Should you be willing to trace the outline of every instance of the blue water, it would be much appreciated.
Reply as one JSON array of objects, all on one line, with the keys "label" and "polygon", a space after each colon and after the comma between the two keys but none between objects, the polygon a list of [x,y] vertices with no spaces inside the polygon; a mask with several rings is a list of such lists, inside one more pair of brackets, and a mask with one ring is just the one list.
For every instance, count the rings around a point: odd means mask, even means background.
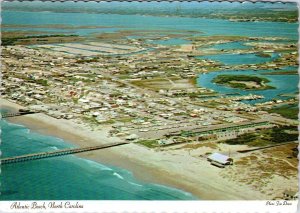
[{"label": "blue water", "polygon": [[[217,11],[226,11],[261,9],[271,10],[278,7],[288,11],[297,9],[296,4],[276,4],[258,3],[254,4],[224,3],[163,3],[123,3],[113,2],[107,3],[81,2],[77,3],[69,2],[65,3],[37,2],[2,2],[2,9],[1,14],[2,24],[29,25],[38,25],[45,26],[45,28],[19,28],[15,26],[1,30],[45,31],[55,33],[66,33],[87,36],[92,36],[97,33],[114,32],[122,30],[156,30],[160,36],[166,36],[169,31],[176,34],[183,33],[184,39],[180,38],[156,41],[164,45],[175,45],[189,43],[188,36],[214,35],[226,35],[282,37],[288,39],[298,40],[298,23],[262,22],[231,22],[227,20],[189,17],[179,17],[181,15],[204,12],[209,13]],[[1,200],[77,199],[85,199],[99,200],[103,199],[116,200],[180,200],[195,199],[191,194],[175,189],[149,183],[144,183],[135,179],[130,172],[116,167],[101,164],[71,156],[65,156],[56,158],[46,159],[2,166],[1,181]],[[4,157],[71,147],[71,144],[58,138],[42,135],[29,131],[26,127],[15,125],[2,120],[0,123],[2,131],[2,140],[1,149]],[[262,94],[266,97],[265,101],[276,97],[281,93],[291,93],[297,91],[298,76],[285,75],[279,76],[266,76],[277,89],[262,91],[245,91],[216,85],[210,82],[216,75],[229,73],[233,74],[259,74],[251,70],[245,72],[233,71],[228,71],[220,73],[214,72],[199,76],[198,83],[202,86],[213,89],[221,93],[239,92],[243,94]],[[231,55],[209,56],[228,64],[242,64],[261,63],[267,60],[274,60],[277,56],[270,58],[262,58],[249,53],[244,55]],[[50,24],[77,26],[100,26],[95,29],[59,29],[46,26]],[[215,47],[225,49],[235,48],[244,49],[244,45],[237,43],[226,44]],[[141,37],[152,39],[150,35],[146,34]],[[130,38],[142,38],[136,34]]]},{"label": "blue water", "polygon": [[[141,182],[135,179],[130,171],[119,168],[97,163],[70,155],[20,163],[3,165],[1,167],[2,172],[0,177],[1,185],[1,193],[0,200],[73,200],[154,200],[192,200],[196,198],[190,194],[176,189],[154,184]],[[24,126],[12,124],[2,120],[0,124],[2,132],[1,136],[2,140],[1,149],[4,157],[20,155],[37,152],[52,151],[58,149],[69,148],[74,146],[58,138],[39,134],[31,131]]]},{"label": "blue water", "polygon": [[231,65],[250,64],[258,64],[263,63],[277,59],[279,56],[279,54],[277,53],[272,53],[272,56],[270,57],[261,57],[251,53],[247,54],[220,54],[214,55],[198,56],[195,58],[202,59],[208,59],[220,62],[226,65]]},{"label": "blue water", "polygon": [[[269,101],[276,98],[280,99],[284,99],[289,97],[280,97],[279,94],[289,94],[298,92],[298,88],[299,76],[297,75],[262,75],[262,73],[273,72],[272,70],[263,70],[259,71],[245,70],[240,71],[226,71],[212,72],[205,74],[201,74],[198,76],[197,83],[202,87],[208,88],[220,93],[220,94],[237,93],[244,95],[254,94],[259,95],[263,95],[265,99],[261,99],[250,101],[245,102],[253,104]],[[276,87],[276,89],[260,90],[244,90],[236,88],[232,88],[227,86],[217,84],[212,82],[213,79],[219,75],[227,75],[225,74],[234,75],[251,75],[266,78],[271,82],[266,84]]]},{"label": "blue water", "polygon": [[[157,29],[161,30],[194,31],[203,32],[199,35],[230,35],[253,36],[259,37],[266,36],[283,37],[293,39],[298,39],[297,29],[298,25],[294,23],[266,22],[251,22],[247,23],[243,22],[231,22],[227,20],[198,18],[180,17],[165,17],[155,16],[133,15],[108,14],[80,13],[63,13],[41,12],[34,12],[14,11],[4,10],[2,13],[2,23],[7,24],[45,25],[53,24],[83,26],[87,25],[92,26],[101,26],[112,27],[119,30],[144,30]],[[80,35],[84,35],[92,33],[102,32],[106,30],[110,32],[110,28],[105,28],[105,30],[91,29],[74,29],[73,31]],[[30,31],[35,28],[25,28]]]},{"label": "blue water", "polygon": [[175,38],[171,38],[173,39],[161,40],[154,40],[149,43],[164,45],[177,45],[188,44],[192,42],[190,41],[185,39]]},{"label": "blue water", "polygon": [[227,42],[229,43],[218,44],[211,46],[211,48],[219,50],[228,50],[243,49],[248,49],[252,47],[250,46],[244,45],[243,42]]},{"label": "blue water", "polygon": [[[111,33],[116,32],[120,29],[118,28],[102,28],[84,29],[70,29],[52,28],[42,28],[44,27],[38,28],[23,28],[13,27],[11,28],[6,28],[5,31],[22,31],[27,32],[25,31],[40,32],[45,32],[55,34],[74,34],[82,36],[90,36],[95,33]],[[46,33],[42,33],[40,34],[44,34]],[[36,35],[39,33],[35,34]]]}]

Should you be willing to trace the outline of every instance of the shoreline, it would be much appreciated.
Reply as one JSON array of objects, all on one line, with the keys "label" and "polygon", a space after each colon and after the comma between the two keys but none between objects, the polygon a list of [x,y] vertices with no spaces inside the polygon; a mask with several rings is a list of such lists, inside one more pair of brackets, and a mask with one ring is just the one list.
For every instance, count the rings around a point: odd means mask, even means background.
[{"label": "shoreline", "polygon": [[[76,154],[76,156],[94,161],[103,164],[119,167],[130,171],[138,181],[147,182],[174,188],[190,193],[195,197],[202,200],[249,200],[268,199],[265,195],[245,185],[239,185],[238,183],[226,180],[218,175],[219,169],[209,165],[206,160],[200,160],[188,155],[177,154],[152,150],[135,144],[130,144],[122,146],[108,149]],[[8,119],[9,122],[23,125],[31,130],[39,133],[56,137],[63,139],[66,143],[70,143],[79,146],[90,146],[103,143],[120,141],[119,138],[105,136],[106,131],[92,131],[83,125],[74,123],[73,121],[53,118],[42,113],[37,113]],[[18,104],[2,99],[0,99],[2,108],[17,110],[23,107]]]}]

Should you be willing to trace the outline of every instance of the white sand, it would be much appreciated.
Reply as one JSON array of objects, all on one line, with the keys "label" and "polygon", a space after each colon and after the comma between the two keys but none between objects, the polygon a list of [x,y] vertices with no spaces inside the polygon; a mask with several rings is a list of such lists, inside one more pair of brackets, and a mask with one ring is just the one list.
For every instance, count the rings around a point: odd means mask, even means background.
[{"label": "white sand", "polygon": [[[159,151],[151,150],[135,144],[131,144],[103,150],[100,150],[78,154],[78,156],[87,158],[104,163],[121,167],[132,171],[135,176],[141,180],[158,183],[174,187],[191,193],[203,200],[248,200],[271,199],[257,190],[255,190],[246,185],[241,185],[237,183],[221,177],[220,173],[222,169],[212,166],[205,159],[191,155],[186,151],[182,149],[169,151]],[[45,134],[56,136],[64,139],[80,146],[90,146],[96,144],[118,141],[121,139],[115,138],[111,138],[107,136],[107,128],[100,131],[92,131],[87,127],[83,125],[79,125],[69,120],[57,119],[39,113],[35,114],[17,117],[10,119],[11,122],[23,124],[35,131]],[[8,107],[18,108],[21,106],[9,102],[0,98],[1,107]]]}]

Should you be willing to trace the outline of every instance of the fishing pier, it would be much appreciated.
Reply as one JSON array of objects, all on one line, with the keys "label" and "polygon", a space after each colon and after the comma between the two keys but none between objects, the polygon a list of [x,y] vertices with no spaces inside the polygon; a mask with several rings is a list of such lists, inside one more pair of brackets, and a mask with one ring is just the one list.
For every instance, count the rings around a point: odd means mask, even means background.
[{"label": "fishing pier", "polygon": [[86,147],[74,148],[64,149],[46,152],[35,153],[12,157],[8,157],[6,158],[0,159],[1,165],[7,164],[18,163],[28,161],[41,159],[46,158],[61,156],[90,151],[96,150],[109,148],[124,145],[129,143],[125,142],[117,142],[115,143],[106,144],[95,146]]}]

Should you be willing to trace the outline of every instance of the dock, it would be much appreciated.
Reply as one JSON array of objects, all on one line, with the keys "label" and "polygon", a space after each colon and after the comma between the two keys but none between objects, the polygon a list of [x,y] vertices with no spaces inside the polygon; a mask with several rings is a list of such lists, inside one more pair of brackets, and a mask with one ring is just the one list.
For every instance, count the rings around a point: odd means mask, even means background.
[{"label": "dock", "polygon": [[19,156],[11,157],[0,159],[1,165],[8,164],[17,163],[34,160],[42,159],[46,158],[55,157],[73,154],[78,153],[91,151],[96,150],[109,148],[124,145],[129,143],[127,142],[117,142],[115,143],[106,144],[95,146],[86,147],[74,148],[64,149],[47,152],[44,152],[29,154]]}]

